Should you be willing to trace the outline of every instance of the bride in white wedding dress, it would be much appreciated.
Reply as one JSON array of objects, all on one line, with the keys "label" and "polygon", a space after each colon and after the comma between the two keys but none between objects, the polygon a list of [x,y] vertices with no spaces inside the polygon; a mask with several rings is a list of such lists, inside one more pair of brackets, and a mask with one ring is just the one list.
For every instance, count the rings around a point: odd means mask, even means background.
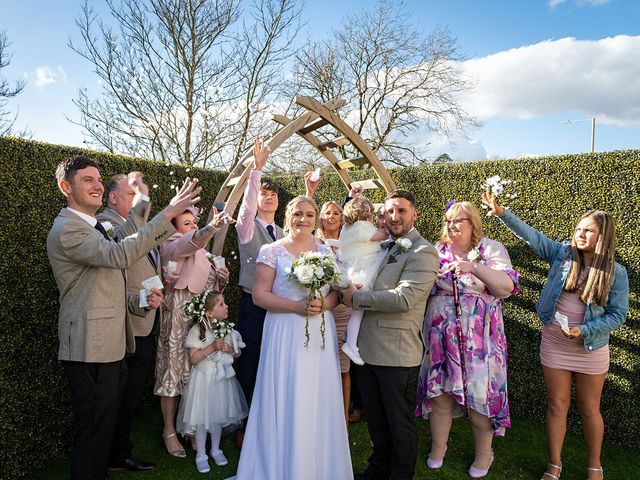
[{"label": "bride in white wedding dress", "polygon": [[[330,311],[338,302],[337,293],[323,290],[324,300],[326,349],[321,348],[321,300],[313,300],[306,309],[308,291],[287,279],[287,270],[294,258],[307,251],[330,253],[328,247],[317,244],[313,232],[318,222],[318,209],[314,201],[300,195],[287,204],[284,238],[262,248],[257,259],[257,267],[252,291],[255,304],[267,309],[256,384],[237,472],[237,480],[349,480],[353,478],[349,447],[343,409],[337,343],[333,316]],[[309,314],[309,347],[305,348],[305,325],[307,310]]]}]

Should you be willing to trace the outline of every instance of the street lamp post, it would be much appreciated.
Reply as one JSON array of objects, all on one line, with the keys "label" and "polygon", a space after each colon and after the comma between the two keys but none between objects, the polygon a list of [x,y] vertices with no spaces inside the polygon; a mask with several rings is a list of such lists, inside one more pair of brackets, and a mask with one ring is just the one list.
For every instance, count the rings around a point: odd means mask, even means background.
[{"label": "street lamp post", "polygon": [[574,120],[566,120],[559,123],[568,124],[569,124],[587,121],[591,121],[591,153],[595,153],[595,130],[596,120],[595,115],[594,117]]}]

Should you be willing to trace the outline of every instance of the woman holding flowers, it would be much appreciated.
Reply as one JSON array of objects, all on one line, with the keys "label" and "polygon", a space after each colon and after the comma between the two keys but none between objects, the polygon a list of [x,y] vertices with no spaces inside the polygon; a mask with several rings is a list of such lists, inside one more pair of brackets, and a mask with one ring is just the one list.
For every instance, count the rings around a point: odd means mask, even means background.
[{"label": "woman holding flowers", "polygon": [[231,221],[224,211],[215,214],[210,222],[200,230],[197,225],[197,210],[193,208],[186,211],[172,220],[177,232],[166,240],[160,247],[161,262],[165,271],[169,262],[174,262],[175,271],[169,273],[170,282],[166,282],[166,289],[157,348],[154,393],[160,397],[160,404],[164,422],[163,437],[167,451],[172,455],[178,457],[185,457],[186,453],[176,435],[175,419],[180,396],[186,387],[191,366],[185,344],[185,339],[189,330],[193,324],[193,320],[184,313],[183,306],[197,294],[201,294],[207,289],[222,290],[228,281],[229,272],[226,267],[214,268],[206,255],[205,247],[216,231],[224,224]]},{"label": "woman holding flowers", "polygon": [[333,316],[330,310],[338,304],[337,293],[330,291],[330,284],[337,282],[335,264],[329,248],[318,244],[313,234],[318,225],[318,210],[314,200],[299,195],[287,204],[284,227],[285,237],[260,249],[252,291],[254,303],[267,310],[256,385],[237,473],[238,480],[266,479],[281,480],[307,479],[311,480],[352,479],[352,472],[348,441],[341,400],[337,343]]},{"label": "woman holding flowers", "polygon": [[441,239],[435,246],[439,253],[440,271],[430,295],[424,322],[424,337],[427,348],[419,377],[416,414],[429,418],[432,441],[431,449],[426,464],[431,469],[440,468],[443,464],[453,417],[467,414],[471,421],[475,444],[475,458],[468,471],[472,479],[486,476],[493,460],[492,441],[494,435],[504,435],[505,428],[511,427],[507,394],[507,347],[503,324],[501,300],[518,291],[518,274],[512,268],[508,253],[502,244],[483,236],[480,213],[474,205],[468,202],[453,202],[446,208]]},{"label": "woman holding flowers", "polygon": [[601,395],[609,365],[609,333],[624,324],[629,307],[629,285],[626,269],[615,261],[615,224],[613,218],[605,212],[594,210],[584,213],[575,228],[571,242],[562,243],[551,240],[498,204],[494,194],[485,193],[482,200],[498,218],[516,235],[527,243],[539,256],[550,264],[547,280],[535,309],[543,325],[540,355],[548,397],[547,424],[549,463],[541,480],[558,480],[562,469],[561,453],[565,435],[567,415],[570,403],[572,379],[575,379],[575,392],[587,449],[588,479],[604,479],[600,458],[604,427],[600,406]]}]

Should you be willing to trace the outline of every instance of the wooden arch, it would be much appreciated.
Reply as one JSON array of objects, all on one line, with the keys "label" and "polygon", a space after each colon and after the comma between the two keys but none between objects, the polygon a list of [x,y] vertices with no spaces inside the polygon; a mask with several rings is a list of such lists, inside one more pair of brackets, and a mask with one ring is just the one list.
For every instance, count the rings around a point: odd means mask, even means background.
[{"label": "wooden arch", "polygon": [[[384,188],[388,193],[396,188],[392,179],[375,153],[362,137],[340,118],[336,110],[345,105],[346,101],[342,99],[335,99],[322,104],[309,97],[296,96],[294,101],[306,110],[292,120],[283,115],[274,115],[273,120],[281,126],[264,144],[273,152],[286,140],[295,134],[299,135],[317,150],[329,162],[348,190],[352,187],[358,185],[365,189]],[[253,147],[249,147],[223,183],[215,199],[214,205],[223,205],[226,212],[233,215],[240,202],[253,164]],[[368,164],[376,174],[376,178],[360,181],[353,181],[348,169]],[[314,132],[325,125],[332,125],[341,135],[329,141],[321,141]],[[349,144],[350,144],[360,153],[354,158],[343,160],[337,157],[333,149]],[[215,235],[211,251],[217,255],[221,255],[227,231],[226,226]]]}]

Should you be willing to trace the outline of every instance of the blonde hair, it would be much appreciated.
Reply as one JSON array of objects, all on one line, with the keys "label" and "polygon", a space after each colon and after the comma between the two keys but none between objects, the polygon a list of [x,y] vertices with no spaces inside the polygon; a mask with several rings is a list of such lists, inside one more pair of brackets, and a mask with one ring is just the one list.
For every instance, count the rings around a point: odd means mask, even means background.
[{"label": "blonde hair", "polygon": [[316,203],[312,198],[300,195],[295,197],[287,204],[285,214],[284,226],[283,231],[285,235],[289,233],[291,229],[291,222],[294,212],[299,205],[306,202],[312,206],[315,212],[316,221],[314,227],[317,231],[319,224],[319,212],[318,207]]},{"label": "blonde hair", "polygon": [[356,197],[349,201],[345,206],[343,212],[343,221],[345,225],[351,226],[357,221],[372,221],[375,213],[375,209],[371,201],[365,197]]},{"label": "blonde hair", "polygon": [[441,237],[441,242],[448,244],[452,242],[448,235],[447,221],[457,216],[461,213],[465,214],[468,217],[472,227],[471,244],[471,248],[475,248],[477,246],[484,236],[482,228],[482,222],[479,210],[474,204],[465,201],[453,203],[446,211],[443,220],[443,227]]},{"label": "blonde hair", "polygon": [[[342,206],[335,201],[331,200],[323,203],[321,209],[320,208],[318,227],[316,234],[317,237],[323,240],[326,239],[322,221],[322,217],[327,211],[331,206],[335,206],[339,211],[342,216],[343,214],[343,210]],[[342,217],[341,218],[341,224],[342,222]]]},{"label": "blonde hair", "polygon": [[[614,280],[615,270],[615,219],[605,212],[597,210],[592,210],[585,213],[579,218],[578,223],[587,217],[595,222],[599,229],[599,233],[589,274],[580,299],[586,303],[592,302],[600,306],[605,306],[608,293]],[[564,289],[568,291],[574,291],[578,286],[581,271],[584,267],[584,255],[577,247],[574,233],[571,244],[572,250],[572,265]]]}]

